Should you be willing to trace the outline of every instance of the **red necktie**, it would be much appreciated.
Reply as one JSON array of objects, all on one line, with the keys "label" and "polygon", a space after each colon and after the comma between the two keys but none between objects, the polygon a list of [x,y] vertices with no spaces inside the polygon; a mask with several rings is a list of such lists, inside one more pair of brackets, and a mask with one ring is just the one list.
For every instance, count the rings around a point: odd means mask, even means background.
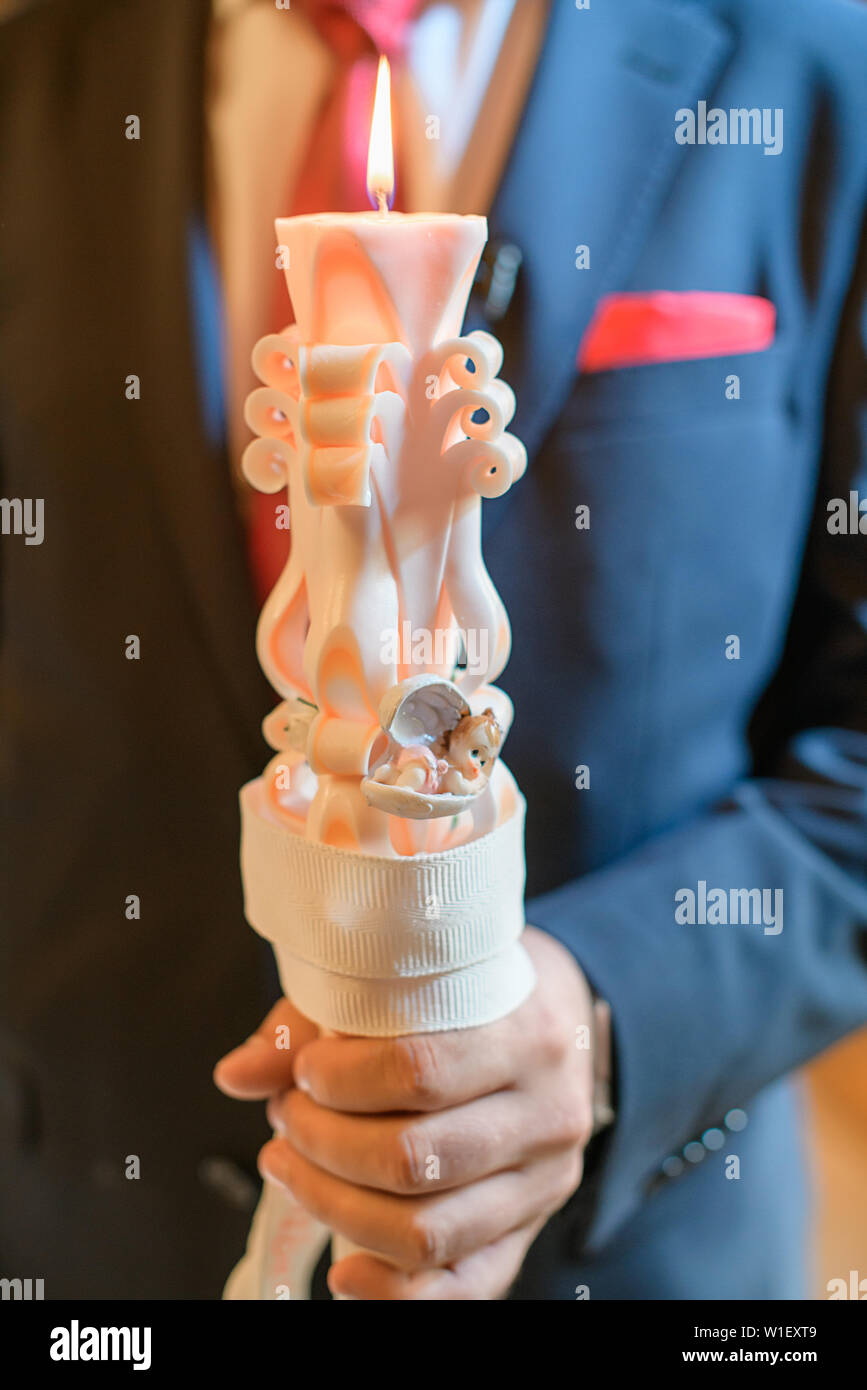
[{"label": "red necktie", "polygon": [[[395,59],[404,53],[410,25],[421,0],[300,0],[300,6],[336,55],[339,64],[332,88],[317,119],[292,197],[290,215],[329,211],[361,211],[369,205],[366,187],[367,148],[374,94],[378,52]],[[260,602],[270,593],[289,556],[290,532],[279,525],[286,496],[282,492],[275,494],[254,493],[248,537],[249,560]],[[292,313],[282,273],[279,275],[270,331],[279,332],[291,321]]]}]

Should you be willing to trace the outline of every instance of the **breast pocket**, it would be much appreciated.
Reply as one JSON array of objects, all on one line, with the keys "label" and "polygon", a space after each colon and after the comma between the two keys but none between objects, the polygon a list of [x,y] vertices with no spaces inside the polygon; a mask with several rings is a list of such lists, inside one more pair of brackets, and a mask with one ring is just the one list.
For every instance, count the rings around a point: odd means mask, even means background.
[{"label": "breast pocket", "polygon": [[740,627],[748,634],[753,655],[773,656],[804,535],[814,481],[810,461],[799,455],[796,411],[788,393],[790,354],[780,342],[761,352],[603,371],[579,377],[552,441],[551,464],[574,497],[575,506],[588,505],[594,562],[604,567],[621,565],[627,553],[637,585],[648,584],[658,596],[660,635],[700,654],[706,643]]},{"label": "breast pocket", "polygon": [[759,409],[784,408],[792,353],[784,340],[778,339],[774,345],[762,351],[653,363],[580,374],[558,424],[565,429],[590,429],[614,432],[624,426],[634,425],[667,431],[679,429],[689,419],[719,417],[735,423],[739,415]]},{"label": "breast pocket", "polygon": [[[797,581],[814,484],[814,461],[805,456],[787,388],[791,358],[780,342],[764,352],[612,370],[579,377],[548,441],[529,469],[526,509],[534,571],[541,568],[557,616],[544,626],[557,635],[546,655],[572,694],[570,712],[601,759],[610,758],[613,728],[622,759],[609,778],[612,786],[629,786],[634,813],[623,835],[632,839],[681,810],[686,796],[693,806],[713,797],[744,758],[744,732],[751,709],[779,659]],[[542,659],[541,642],[526,623],[516,641],[526,640],[534,657]]]}]

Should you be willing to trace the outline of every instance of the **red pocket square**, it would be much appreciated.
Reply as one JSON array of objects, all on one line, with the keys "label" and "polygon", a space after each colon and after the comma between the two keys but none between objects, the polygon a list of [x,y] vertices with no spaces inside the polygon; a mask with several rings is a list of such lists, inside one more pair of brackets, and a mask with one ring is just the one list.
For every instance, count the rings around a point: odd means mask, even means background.
[{"label": "red pocket square", "polygon": [[770,300],[750,295],[699,291],[635,293],[606,296],[600,301],[579,348],[577,365],[581,371],[590,372],[619,367],[759,351],[773,344],[776,310]]}]

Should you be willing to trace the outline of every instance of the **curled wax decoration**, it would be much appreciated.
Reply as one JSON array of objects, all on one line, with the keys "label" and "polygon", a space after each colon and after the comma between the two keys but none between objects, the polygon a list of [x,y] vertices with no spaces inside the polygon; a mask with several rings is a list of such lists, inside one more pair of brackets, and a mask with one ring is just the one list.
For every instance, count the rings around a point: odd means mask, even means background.
[{"label": "curled wax decoration", "polygon": [[[484,684],[494,681],[503,669],[508,659],[510,648],[510,630],[506,611],[480,556],[481,504],[465,479],[466,492],[455,508],[454,521],[443,574],[443,584],[458,626],[463,633],[487,633],[489,645],[486,669],[482,671],[467,669],[461,677],[460,687],[467,695]],[[493,446],[466,441],[468,464],[472,463],[474,451],[490,451]]]},{"label": "curled wax decoration", "polygon": [[315,705],[297,696],[283,701],[263,719],[262,730],[266,742],[274,749],[280,751],[292,751],[305,755],[311,727],[319,711]]},{"label": "curled wax decoration", "polygon": [[[520,442],[505,430],[515,411],[515,396],[510,387],[496,376],[503,359],[501,344],[492,335],[479,331],[437,345],[423,358],[417,378],[417,388],[426,383],[425,395],[434,429],[443,439],[442,462],[461,471],[469,488],[485,499],[501,497],[526,469],[526,451]],[[430,392],[430,378],[436,378],[436,391]],[[417,389],[414,406],[419,409],[419,393]]]},{"label": "curled wax decoration", "polygon": [[374,396],[356,394],[343,396],[316,398],[303,398],[301,403],[300,422],[302,438],[313,447],[365,446],[369,443],[371,423],[375,406]]},{"label": "curled wax decoration", "polygon": [[526,471],[528,459],[526,447],[520,439],[508,432],[502,438],[498,443],[498,448],[505,453],[512,470],[512,482],[518,481]]},{"label": "curled wax decoration", "polygon": [[335,776],[364,777],[384,754],[388,741],[378,723],[374,721],[366,723],[323,713],[316,716],[312,723],[307,744],[308,761],[313,772]]},{"label": "curled wax decoration", "polygon": [[245,401],[244,414],[245,422],[259,436],[288,440],[291,446],[295,444],[299,410],[299,404],[285,393],[273,387],[259,387],[249,394]]},{"label": "curled wax decoration", "polygon": [[497,376],[503,362],[503,350],[498,340],[487,332],[476,330],[464,336],[441,342],[427,352],[422,360],[422,381],[426,384],[430,377],[436,377],[438,386],[435,396],[440,396],[454,386],[484,390]]},{"label": "curled wax decoration", "polygon": [[480,438],[493,438],[498,436],[512,420],[516,407],[516,399],[512,388],[505,382],[498,378],[492,380],[481,394],[483,401],[482,409],[488,413],[488,421],[478,421],[471,417],[463,427],[469,436]]},{"label": "curled wax decoration", "polygon": [[[302,699],[314,704],[314,696],[303,670],[303,653],[309,625],[309,607],[304,564],[304,535],[302,527],[298,543],[292,545],[287,565],[263,607],[257,628],[257,653],[260,664],[272,686],[287,700]],[[294,478],[290,483],[290,500],[295,482]]]},{"label": "curled wax decoration", "polygon": [[449,462],[462,468],[465,485],[484,499],[489,500],[503,496],[524,473],[527,460],[526,451],[522,443],[513,435],[506,433],[495,443],[473,439],[465,439],[451,446],[445,456]]},{"label": "curled wax decoration", "polygon": [[[302,474],[308,499],[315,506],[352,505],[369,507],[372,500],[370,473],[373,463],[386,451],[399,447],[406,406],[403,398],[412,364],[402,344],[372,345],[303,345],[298,349],[299,377],[301,387],[298,420]],[[377,391],[377,383],[383,379],[387,389]]]},{"label": "curled wax decoration", "polygon": [[262,437],[254,440],[247,447],[242,457],[242,471],[249,484],[261,492],[272,494],[287,486],[289,475],[289,466],[295,451],[288,440],[269,437]]},{"label": "curled wax decoration", "polygon": [[299,384],[303,394],[314,397],[362,394],[367,395],[386,389],[406,392],[413,361],[402,343],[351,345],[329,344],[301,345],[298,350]]},{"label": "curled wax decoration", "polygon": [[253,369],[257,377],[265,386],[274,387],[297,400],[300,393],[299,372],[297,362],[297,331],[288,330],[286,334],[279,335],[271,334],[260,339],[254,348],[251,360]]},{"label": "curled wax decoration", "polygon": [[[376,577],[357,587],[354,606],[339,613],[335,609],[333,620],[310,630],[304,662],[310,661],[310,671],[318,705],[323,713],[363,725],[378,725],[375,700],[390,684],[391,663],[381,660],[381,648],[370,640],[373,635],[368,624],[371,616],[379,624],[382,612],[376,606]],[[326,560],[327,572],[341,583],[351,583],[353,569],[334,569]],[[389,612],[395,613],[393,596],[389,593]],[[366,522],[371,516],[370,512],[361,514]],[[350,526],[355,517],[349,516]]]},{"label": "curled wax decoration", "polygon": [[[515,403],[514,395],[509,387],[498,380],[493,382],[484,390],[456,388],[447,392],[431,405],[431,418],[446,447],[457,441],[455,437],[458,433],[474,438],[496,440],[505,432],[505,428],[514,413]],[[480,411],[485,411],[487,419],[478,421],[473,417]]]}]

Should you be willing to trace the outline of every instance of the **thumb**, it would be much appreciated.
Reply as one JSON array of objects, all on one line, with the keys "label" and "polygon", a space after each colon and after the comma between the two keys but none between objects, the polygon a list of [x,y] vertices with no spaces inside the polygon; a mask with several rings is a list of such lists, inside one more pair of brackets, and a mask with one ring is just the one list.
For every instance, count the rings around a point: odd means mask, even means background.
[{"label": "thumb", "polygon": [[214,1068],[213,1077],[216,1086],[227,1095],[240,1099],[259,1100],[281,1092],[293,1085],[293,1064],[301,1048],[318,1036],[318,1027],[304,1017],[286,998],[280,998],[251,1037],[223,1057]]}]

